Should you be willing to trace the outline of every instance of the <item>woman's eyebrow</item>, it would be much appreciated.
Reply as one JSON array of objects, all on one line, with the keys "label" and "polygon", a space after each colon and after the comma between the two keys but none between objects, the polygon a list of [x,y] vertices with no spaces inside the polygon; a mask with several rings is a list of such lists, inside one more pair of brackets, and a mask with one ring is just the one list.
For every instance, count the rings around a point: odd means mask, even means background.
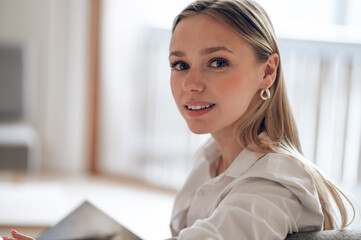
[{"label": "woman's eyebrow", "polygon": [[[211,47],[203,49],[200,51],[200,55],[208,55],[218,51],[226,51],[233,54],[233,51],[223,46],[217,46],[215,47]],[[181,51],[172,51],[169,56],[184,57],[185,55],[185,53]]]},{"label": "woman's eyebrow", "polygon": [[181,57],[184,57],[185,55],[185,53],[181,51],[174,51],[170,52],[169,58],[171,56]]},{"label": "woman's eyebrow", "polygon": [[223,46],[218,46],[214,47],[206,48],[200,51],[200,55],[206,55],[211,54],[218,51],[226,51],[233,54],[233,51],[232,51],[227,48]]}]

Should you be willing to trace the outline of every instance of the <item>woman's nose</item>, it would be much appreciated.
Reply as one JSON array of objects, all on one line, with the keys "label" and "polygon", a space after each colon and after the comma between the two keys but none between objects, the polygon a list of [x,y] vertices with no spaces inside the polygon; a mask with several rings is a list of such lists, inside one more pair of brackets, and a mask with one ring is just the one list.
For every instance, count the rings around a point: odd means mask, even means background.
[{"label": "woman's nose", "polygon": [[205,85],[202,78],[202,74],[199,71],[191,69],[192,70],[189,70],[185,78],[182,83],[182,86],[185,91],[191,93],[196,93],[204,91],[205,87]]}]

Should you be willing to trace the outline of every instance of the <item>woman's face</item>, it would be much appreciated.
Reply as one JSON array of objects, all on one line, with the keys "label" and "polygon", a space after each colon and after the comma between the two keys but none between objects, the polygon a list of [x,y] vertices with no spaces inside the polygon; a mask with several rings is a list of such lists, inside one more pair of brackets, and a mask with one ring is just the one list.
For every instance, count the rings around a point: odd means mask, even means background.
[{"label": "woman's face", "polygon": [[246,42],[229,26],[206,14],[199,14],[181,20],[174,31],[170,45],[170,54],[169,59],[171,66],[171,87],[174,98],[180,112],[186,121],[191,131],[198,134],[207,133],[216,133],[220,131],[230,130],[240,117],[244,114],[258,90],[265,87],[263,79],[265,64],[257,61],[253,48]]}]

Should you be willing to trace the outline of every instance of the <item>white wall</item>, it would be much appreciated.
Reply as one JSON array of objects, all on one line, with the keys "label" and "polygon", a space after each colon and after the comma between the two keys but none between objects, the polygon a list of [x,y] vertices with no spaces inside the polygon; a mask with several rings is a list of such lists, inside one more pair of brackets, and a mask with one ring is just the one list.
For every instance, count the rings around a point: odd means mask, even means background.
[{"label": "white wall", "polygon": [[28,79],[28,96],[29,106],[26,120],[36,129],[40,136],[42,144],[42,170],[47,171],[74,173],[81,172],[84,168],[85,162],[86,132],[87,96],[87,83],[89,39],[89,19],[90,1],[82,0],[34,0],[24,1],[0,0],[0,42],[25,44],[30,51],[30,57]]}]

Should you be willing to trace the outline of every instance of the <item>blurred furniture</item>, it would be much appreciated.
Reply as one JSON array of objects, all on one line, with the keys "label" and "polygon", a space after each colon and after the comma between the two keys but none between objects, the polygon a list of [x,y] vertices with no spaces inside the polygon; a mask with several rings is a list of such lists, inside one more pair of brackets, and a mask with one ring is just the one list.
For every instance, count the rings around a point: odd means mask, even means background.
[{"label": "blurred furniture", "polygon": [[32,173],[38,173],[40,170],[40,141],[38,136],[36,132],[33,128],[26,124],[16,123],[2,123],[0,126],[0,170],[21,171]]},{"label": "blurred furniture", "polygon": [[27,91],[27,76],[26,72],[27,66],[25,47],[21,44],[7,43],[0,42],[0,170],[13,171],[23,171],[33,173],[40,171],[40,140],[35,130],[26,120],[26,115],[28,102]]},{"label": "blurred furniture", "polygon": [[288,235],[286,239],[289,240],[324,240],[328,239],[333,240],[360,240],[361,238],[361,230],[332,230],[329,230],[325,231],[305,232]]}]

